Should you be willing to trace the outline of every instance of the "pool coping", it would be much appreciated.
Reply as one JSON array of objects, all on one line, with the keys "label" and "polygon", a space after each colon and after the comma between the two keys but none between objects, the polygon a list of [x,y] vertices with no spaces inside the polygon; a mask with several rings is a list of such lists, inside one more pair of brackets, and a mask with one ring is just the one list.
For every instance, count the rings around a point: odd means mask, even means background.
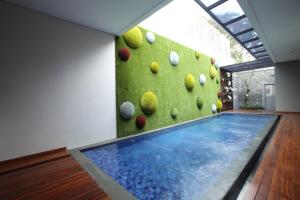
[{"label": "pool coping", "polygon": [[[89,174],[95,180],[99,187],[103,189],[112,199],[117,200],[134,200],[138,199],[135,197],[121,185],[115,180],[104,172],[99,168],[81,152],[83,150],[105,145],[136,137],[148,134],[155,134],[162,130],[189,123],[225,114],[234,114],[257,115],[270,115],[277,116],[275,119],[268,123],[264,129],[256,135],[251,144],[246,147],[241,153],[242,156],[239,156],[236,160],[238,163],[232,166],[230,170],[226,170],[225,172],[211,188],[201,199],[209,200],[222,199],[226,198],[226,197],[234,185],[237,180],[243,172],[251,160],[255,153],[262,144],[264,140],[271,131],[272,127],[276,125],[276,121],[279,119],[279,115],[274,114],[256,113],[234,112],[224,112],[191,120],[161,128],[121,138],[118,138],[106,141],[80,147],[72,149],[68,149],[70,153]],[[232,173],[233,170],[236,173]],[[235,161],[231,161],[232,163]]]}]

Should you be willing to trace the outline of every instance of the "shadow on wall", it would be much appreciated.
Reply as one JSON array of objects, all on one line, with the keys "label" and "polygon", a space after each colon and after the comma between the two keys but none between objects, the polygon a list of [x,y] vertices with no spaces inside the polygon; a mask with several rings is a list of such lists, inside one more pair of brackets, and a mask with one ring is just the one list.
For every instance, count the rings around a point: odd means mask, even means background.
[{"label": "shadow on wall", "polygon": [[116,37],[116,76],[117,98],[116,106],[117,110],[117,125],[118,137],[122,137],[140,132],[151,130],[213,114],[222,109],[222,103],[218,98],[218,93],[220,90],[220,75],[219,68],[213,59],[199,52],[184,46],[151,32],[139,27],[135,27],[119,37]]}]

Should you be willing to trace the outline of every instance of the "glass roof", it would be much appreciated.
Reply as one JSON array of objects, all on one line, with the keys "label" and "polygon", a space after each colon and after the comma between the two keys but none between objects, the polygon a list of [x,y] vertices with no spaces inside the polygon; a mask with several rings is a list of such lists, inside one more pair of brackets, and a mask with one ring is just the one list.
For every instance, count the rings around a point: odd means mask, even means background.
[{"label": "glass roof", "polygon": [[259,53],[254,54],[258,57],[263,57],[268,55],[267,52],[262,52],[260,53]]},{"label": "glass roof", "polygon": [[245,46],[246,44],[246,48],[249,48],[257,46],[262,44],[263,43],[259,40],[257,40],[255,41],[246,43]]},{"label": "glass roof", "polygon": [[259,47],[251,49],[249,50],[253,53],[258,52],[265,50],[266,49],[262,46],[260,47]]},{"label": "glass roof", "polygon": [[257,59],[262,57],[267,58],[269,56],[258,36],[248,19],[245,15],[237,0],[195,0],[214,20],[218,23],[234,38]]},{"label": "glass roof", "polygon": [[235,34],[246,30],[252,27],[252,26],[247,18],[244,18],[228,25],[227,24],[228,29],[232,32],[231,33]]},{"label": "glass roof", "polygon": [[264,55],[266,56],[261,56],[257,58],[259,59],[269,59],[270,58],[269,55]]},{"label": "glass roof", "polygon": [[238,39],[242,42],[244,42],[257,37],[257,33],[255,31],[251,31],[246,33],[245,33],[237,36]]},{"label": "glass roof", "polygon": [[235,0],[229,0],[216,7],[211,10],[213,14],[214,14],[219,18],[221,22],[225,23],[231,20],[241,16],[245,14],[239,5]]}]

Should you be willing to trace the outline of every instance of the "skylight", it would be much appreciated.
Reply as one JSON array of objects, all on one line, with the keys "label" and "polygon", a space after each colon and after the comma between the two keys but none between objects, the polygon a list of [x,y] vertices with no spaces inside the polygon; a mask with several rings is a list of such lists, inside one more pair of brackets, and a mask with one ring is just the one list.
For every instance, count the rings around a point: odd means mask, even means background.
[{"label": "skylight", "polygon": [[252,55],[257,59],[264,58],[269,58],[269,56],[260,40],[258,35],[255,31],[251,24],[238,3],[237,0],[195,0],[203,9],[233,37]]},{"label": "skylight", "polygon": [[229,0],[216,7],[211,10],[220,20],[221,22],[225,23],[236,18],[241,16],[245,14],[244,13],[242,9],[240,7],[238,3],[234,0]]},{"label": "skylight", "polygon": [[254,31],[250,31],[241,35],[238,35],[237,38],[242,42],[246,42],[244,41],[250,40],[254,38],[257,38],[257,33],[253,30]]}]

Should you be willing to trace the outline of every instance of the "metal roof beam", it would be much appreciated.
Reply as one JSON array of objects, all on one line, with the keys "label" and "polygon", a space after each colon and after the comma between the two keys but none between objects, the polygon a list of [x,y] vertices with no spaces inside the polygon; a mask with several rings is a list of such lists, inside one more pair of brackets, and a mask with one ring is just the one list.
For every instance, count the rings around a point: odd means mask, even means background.
[{"label": "metal roof beam", "polygon": [[259,40],[259,37],[255,37],[257,38],[253,38],[246,41],[243,41],[244,44],[255,41]]},{"label": "metal roof beam", "polygon": [[266,50],[263,50],[255,52],[252,54],[256,54],[266,52]]},{"label": "metal roof beam", "polygon": [[262,44],[255,46],[247,48],[250,49],[248,50],[260,47],[263,47],[263,44]]},{"label": "metal roof beam", "polygon": [[257,60],[258,59],[261,59],[265,57],[269,57],[268,53],[266,52],[266,53],[258,56],[256,55]]},{"label": "metal roof beam", "polygon": [[254,30],[254,28],[250,28],[248,29],[247,29],[243,31],[239,32],[235,34],[234,35],[234,36],[238,36],[249,32]]},{"label": "metal roof beam", "polygon": [[226,69],[231,70],[229,69],[239,68],[247,66],[253,66],[261,64],[266,64],[270,63],[273,64],[272,60],[269,58],[263,58],[263,59],[252,61],[244,63],[235,64],[222,67],[224,69]]},{"label": "metal roof beam", "polygon": [[266,64],[260,65],[255,66],[246,68],[240,68],[233,70],[228,70],[231,72],[236,72],[245,71],[259,69],[263,68],[272,67],[273,65],[271,62],[270,64]]},{"label": "metal roof beam", "polygon": [[228,0],[220,0],[207,7],[208,10],[210,10],[226,2]]},{"label": "metal roof beam", "polygon": [[231,72],[244,71],[255,69],[265,68],[270,67],[275,65],[271,62],[269,63],[262,63],[257,65],[247,66],[232,68],[226,68],[224,69]]},{"label": "metal roof beam", "polygon": [[236,22],[242,19],[246,18],[246,16],[244,15],[242,15],[229,21],[225,23],[222,24],[225,26],[226,26]]}]

